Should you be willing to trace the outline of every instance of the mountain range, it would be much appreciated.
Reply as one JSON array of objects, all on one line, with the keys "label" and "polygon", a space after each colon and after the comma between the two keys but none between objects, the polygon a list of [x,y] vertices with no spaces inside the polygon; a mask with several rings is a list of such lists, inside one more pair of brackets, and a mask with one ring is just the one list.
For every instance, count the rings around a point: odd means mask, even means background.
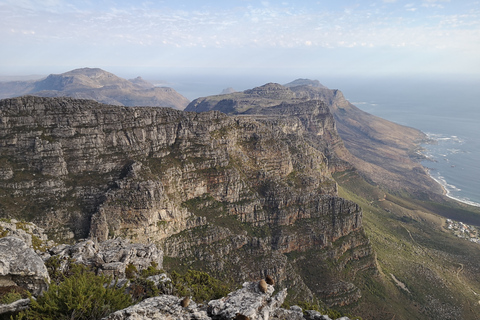
[{"label": "mountain range", "polygon": [[272,275],[279,290],[288,289],[287,304],[317,303],[368,319],[474,319],[480,312],[478,300],[480,253],[477,244],[458,239],[445,228],[445,215],[468,219],[480,226],[479,210],[449,200],[418,162],[421,157],[419,144],[425,137],[420,131],[395,124],[363,112],[348,102],[339,90],[331,90],[314,80],[299,79],[285,85],[270,83],[248,90],[195,99],[183,111],[156,107],[127,107],[65,97],[25,96],[0,100],[0,218],[33,221],[58,243],[73,242],[86,237],[99,242],[120,237],[137,243],[153,243],[163,251],[163,267],[168,271],[204,270],[235,286]]},{"label": "mountain range", "polygon": [[98,68],[83,68],[74,70],[60,74],[52,74],[43,79],[34,81],[18,81],[0,82],[0,98],[6,98],[19,96],[28,94],[45,97],[60,97],[64,96],[82,99],[91,99],[103,103],[122,106],[149,106],[168,107],[183,110],[190,101],[173,89],[166,87],[155,87],[150,83],[139,77],[129,80],[124,79]]}]

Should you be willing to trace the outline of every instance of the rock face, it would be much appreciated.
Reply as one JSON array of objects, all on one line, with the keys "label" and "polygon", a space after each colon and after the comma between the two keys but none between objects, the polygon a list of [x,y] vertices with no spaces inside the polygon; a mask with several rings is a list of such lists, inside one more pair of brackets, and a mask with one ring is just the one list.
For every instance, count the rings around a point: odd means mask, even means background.
[{"label": "rock face", "polygon": [[[174,296],[164,295],[147,299],[138,304],[115,312],[102,320],[133,320],[162,319],[182,319],[186,320],[195,319],[199,320],[214,319],[239,319],[262,320],[276,319],[291,320],[332,320],[327,316],[315,311],[306,311],[306,315],[304,316],[300,307],[294,306],[289,311],[280,307],[283,303],[287,295],[287,288],[272,296],[274,290],[273,286],[269,286],[265,293],[259,291],[258,286],[258,282],[247,282],[243,284],[243,288],[231,293],[226,297],[216,300],[209,301],[207,305],[198,305],[193,301],[186,307],[181,306],[182,299]],[[346,317],[342,317],[341,320],[350,320]]]},{"label": "rock face", "polygon": [[63,271],[70,259],[76,263],[92,266],[100,273],[120,278],[125,278],[125,270],[127,266],[132,265],[139,271],[145,269],[153,265],[160,269],[162,268],[163,258],[163,252],[157,248],[154,244],[136,244],[120,238],[115,238],[99,243],[89,240],[81,241],[72,246],[62,245],[53,248],[49,250],[51,257],[57,258],[61,263],[60,269]]},{"label": "rock face", "polygon": [[271,296],[274,291],[273,286],[268,286],[267,290],[264,293],[260,288],[259,283],[255,282],[247,282],[243,284],[243,288],[232,293],[226,297],[218,300],[213,300],[208,303],[208,309],[209,313],[212,317],[224,319],[233,319],[239,314],[249,318],[250,319],[269,319],[273,313],[275,309],[279,308],[283,303],[287,295],[287,289],[284,289],[271,298]]},{"label": "rock face", "polygon": [[[283,105],[287,104],[304,108],[307,104],[322,101],[329,109],[334,118],[339,135],[343,141],[341,145],[337,144],[335,149],[330,148],[330,152],[335,152],[339,158],[348,162],[373,181],[390,189],[397,190],[402,189],[414,194],[428,190],[433,194],[442,192],[434,181],[429,176],[419,162],[418,146],[419,142],[426,139],[425,135],[418,130],[393,123],[362,111],[346,100],[341,91],[336,89],[332,90],[322,85],[317,80],[299,79],[284,85],[271,83],[249,90],[223,95],[200,98],[194,100],[186,107],[186,111],[203,112],[213,110],[218,110],[230,114],[249,114],[258,119],[267,114],[274,114],[288,116],[293,112],[277,112],[284,109]],[[343,149],[343,142],[348,152]],[[336,140],[333,136],[332,142]]]},{"label": "rock face", "polygon": [[60,97],[64,96],[83,99],[89,99],[108,104],[123,106],[151,106],[168,107],[183,110],[189,101],[173,89],[165,87],[156,87],[139,77],[131,80],[123,79],[101,69],[95,68],[83,68],[74,70],[61,74],[51,74],[47,78],[36,81],[20,81],[0,83],[0,98],[6,98],[29,94],[46,97]]},{"label": "rock face", "polygon": [[36,296],[48,289],[48,285],[50,280],[47,270],[42,260],[22,239],[11,236],[0,238],[0,286],[16,286],[21,287],[29,291]]},{"label": "rock face", "polygon": [[[170,265],[181,265],[208,270],[218,277],[226,277],[240,283],[271,275],[279,286],[295,288],[292,297],[307,300],[317,296],[332,304],[346,304],[357,300],[361,294],[352,282],[357,272],[375,272],[374,256],[368,240],[363,231],[361,210],[355,203],[339,198],[331,172],[350,167],[336,155],[345,148],[336,131],[334,118],[326,105],[318,101],[299,101],[277,105],[267,110],[259,108],[239,117],[230,117],[216,111],[197,114],[161,108],[107,106],[90,101],[67,98],[43,98],[31,96],[0,101],[0,166],[5,173],[0,181],[0,216],[33,220],[55,238],[84,238],[88,236],[100,242],[119,237],[142,243],[154,243],[162,247]],[[254,93],[259,96],[268,96],[283,88],[275,86]],[[345,268],[352,270],[351,274],[344,274]]]}]

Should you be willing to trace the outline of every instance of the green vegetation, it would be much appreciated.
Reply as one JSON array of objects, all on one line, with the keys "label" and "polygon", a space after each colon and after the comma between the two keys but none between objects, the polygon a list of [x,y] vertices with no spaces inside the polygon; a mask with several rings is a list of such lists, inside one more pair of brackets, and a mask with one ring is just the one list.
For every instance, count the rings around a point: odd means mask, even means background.
[{"label": "green vegetation", "polygon": [[0,304],[9,304],[14,302],[20,299],[27,298],[28,296],[28,292],[24,289],[20,287],[12,286],[8,286],[6,287],[1,287],[0,290]]},{"label": "green vegetation", "polygon": [[98,276],[81,265],[72,265],[71,274],[64,279],[60,284],[52,283],[47,291],[43,295],[38,297],[37,300],[31,298],[31,307],[18,315],[17,319],[100,319],[115,311],[127,307],[133,303],[131,296],[125,293],[125,287],[117,288],[116,285],[110,285],[113,278],[104,276]]},{"label": "green vegetation", "polygon": [[339,195],[360,204],[363,211],[363,225],[377,256],[378,275],[357,277],[354,282],[362,291],[362,302],[340,309],[345,312],[360,314],[365,318],[390,318],[394,315],[401,319],[447,319],[451,318],[464,319],[476,319],[480,311],[477,294],[480,290],[480,280],[477,276],[480,262],[480,245],[456,238],[444,228],[445,218],[450,216],[470,218],[470,222],[480,219],[477,209],[447,202],[440,204],[414,199],[406,195],[393,195],[367,182],[353,171],[334,175],[339,185]]},{"label": "green vegetation", "polygon": [[172,281],[173,294],[180,296],[192,296],[193,300],[197,302],[205,302],[214,299],[218,299],[225,296],[230,292],[230,288],[221,281],[212,277],[205,272],[192,270],[190,269],[185,274],[181,274],[174,271],[170,274]]}]

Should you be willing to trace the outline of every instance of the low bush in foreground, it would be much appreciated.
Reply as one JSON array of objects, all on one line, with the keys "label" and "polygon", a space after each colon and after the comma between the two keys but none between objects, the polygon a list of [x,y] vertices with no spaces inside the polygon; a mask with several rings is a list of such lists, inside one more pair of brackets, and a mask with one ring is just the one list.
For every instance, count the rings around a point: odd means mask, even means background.
[{"label": "low bush in foreground", "polygon": [[81,265],[74,265],[71,270],[71,274],[58,284],[52,283],[46,292],[35,300],[31,297],[31,308],[17,315],[17,319],[69,319],[84,320],[100,319],[117,310],[125,308],[132,304],[131,296],[125,293],[125,287],[118,288],[114,285],[110,285],[112,281],[112,277],[107,277],[102,275],[98,276]]}]

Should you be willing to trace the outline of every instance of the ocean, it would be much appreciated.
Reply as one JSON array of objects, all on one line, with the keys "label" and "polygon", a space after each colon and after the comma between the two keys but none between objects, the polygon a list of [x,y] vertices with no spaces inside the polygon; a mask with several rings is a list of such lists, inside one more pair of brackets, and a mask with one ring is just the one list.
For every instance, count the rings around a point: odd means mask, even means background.
[{"label": "ocean", "polygon": [[[430,174],[446,191],[449,197],[474,206],[480,206],[480,77],[464,76],[431,76],[375,77],[310,75],[303,77],[318,80],[330,89],[339,89],[349,101],[364,111],[397,123],[419,129],[428,135],[435,143],[423,145],[426,156],[431,160],[422,162],[423,166],[429,169]],[[277,75],[270,77],[266,74],[255,76],[245,74],[238,76],[216,75],[177,75],[163,76],[168,81],[157,81],[156,85],[163,85],[172,87],[190,100],[200,97],[218,94],[224,89],[231,87],[238,91],[252,88],[270,82],[276,82],[282,84],[295,80],[299,76]]]},{"label": "ocean", "polygon": [[433,144],[424,144],[425,154],[430,160],[421,162],[423,166],[429,169],[430,176],[443,186],[449,197],[474,206],[480,206],[480,78],[450,77],[426,78],[417,78],[390,79],[386,78],[366,80],[355,84],[344,83],[344,86],[339,88],[350,102],[365,111],[391,121],[421,130],[432,140]]}]

